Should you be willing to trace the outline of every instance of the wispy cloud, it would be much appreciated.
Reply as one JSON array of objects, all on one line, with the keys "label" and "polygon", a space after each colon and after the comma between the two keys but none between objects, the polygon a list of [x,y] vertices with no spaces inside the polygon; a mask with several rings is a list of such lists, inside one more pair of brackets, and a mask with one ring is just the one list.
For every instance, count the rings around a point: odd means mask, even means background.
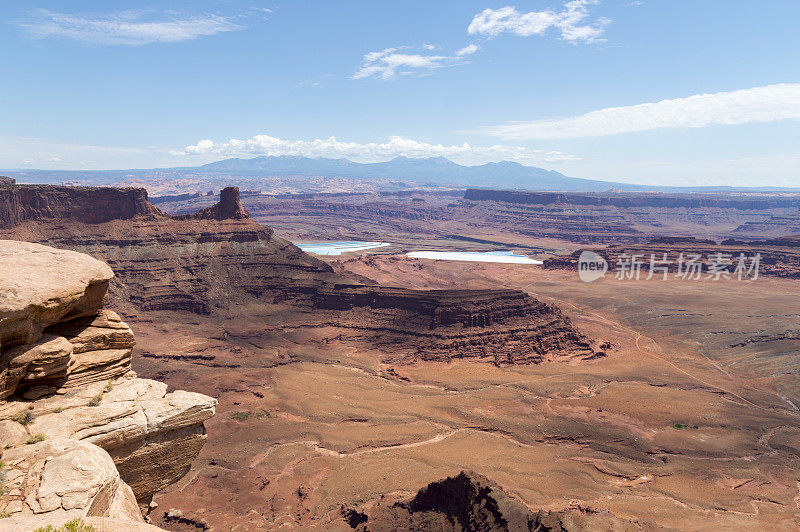
[{"label": "wispy cloud", "polygon": [[171,43],[191,40],[204,36],[242,29],[232,18],[213,14],[200,16],[196,15],[158,14],[140,11],[122,11],[104,15],[75,15],[39,9],[26,19],[15,23],[32,38],[37,39],[57,38],[73,40],[96,45],[124,45],[133,46],[160,43]]},{"label": "wispy cloud", "polygon": [[476,52],[481,48],[474,43],[470,43],[470,44],[462,48],[455,52],[455,55],[461,57],[474,54]]},{"label": "wispy cloud", "polygon": [[602,41],[601,37],[610,20],[606,18],[600,18],[587,22],[590,6],[598,4],[600,0],[572,0],[565,3],[562,10],[558,11],[548,9],[541,11],[520,12],[513,6],[508,6],[497,9],[487,9],[475,16],[468,27],[468,33],[492,38],[505,33],[526,37],[535,35],[541,36],[550,30],[560,31],[560,38],[571,43],[589,43]]},{"label": "wispy cloud", "polygon": [[159,162],[165,162],[175,157],[167,157],[167,150],[104,146],[66,142],[51,139],[20,137],[10,137],[0,136],[0,168],[39,168],[82,169],[90,167],[99,168],[122,168],[141,167],[142,162],[158,158]]},{"label": "wispy cloud", "polygon": [[360,79],[375,78],[385,80],[394,80],[397,76],[426,75],[438,69],[467,63],[462,56],[472,52],[453,56],[439,55],[432,53],[435,47],[431,45],[424,45],[420,47],[395,47],[368,53],[364,56],[361,64],[351,79]]},{"label": "wispy cloud", "polygon": [[363,143],[341,141],[334,137],[311,140],[287,140],[265,135],[258,135],[248,139],[233,139],[217,143],[209,139],[204,139],[193,145],[188,146],[174,155],[210,155],[230,157],[236,156],[283,155],[290,155],[312,157],[345,157],[364,162],[376,161],[398,156],[415,157],[450,157],[469,162],[482,162],[506,159],[530,162],[542,162],[553,163],[576,160],[574,156],[556,151],[534,150],[518,146],[499,145],[485,146],[473,146],[467,143],[456,145],[433,144],[393,135],[388,141],[380,143],[375,142]]},{"label": "wispy cloud", "polygon": [[714,125],[733,125],[754,122],[771,122],[788,119],[800,120],[800,84],[780,84],[747,89],[698,95],[630,106],[607,108],[572,117],[540,120],[479,128],[478,132],[509,139],[559,139],[602,136],[667,128],[684,127],[698,128]]}]

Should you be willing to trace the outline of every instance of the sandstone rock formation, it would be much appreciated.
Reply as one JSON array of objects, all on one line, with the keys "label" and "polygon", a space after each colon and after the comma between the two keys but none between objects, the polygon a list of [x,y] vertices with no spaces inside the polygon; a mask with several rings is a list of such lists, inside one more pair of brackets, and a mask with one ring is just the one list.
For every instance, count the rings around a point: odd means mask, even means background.
[{"label": "sandstone rock formation", "polygon": [[4,176],[0,176],[0,186],[5,185],[11,185],[15,184],[15,179],[8,177]]},{"label": "sandstone rock formation", "polygon": [[0,240],[0,400],[0,449],[3,467],[0,471],[0,513],[12,516],[3,526],[32,515],[56,519],[91,516],[142,522],[138,504],[147,502],[153,494],[183,476],[205,441],[204,421],[214,414],[215,399],[185,391],[167,392],[167,384],[137,378],[130,368],[134,337],[129,327],[114,313],[101,307],[113,273],[107,265],[84,254],[23,242]]},{"label": "sandstone rock formation", "polygon": [[373,332],[372,342],[378,345],[404,345],[410,351],[406,359],[449,361],[454,358],[485,358],[496,364],[534,364],[549,360],[603,356],[557,307],[542,302],[518,290],[411,290],[391,287],[345,286],[332,291],[321,290],[316,305],[318,309],[336,309],[343,312],[339,322],[341,327],[356,329],[362,334]]},{"label": "sandstone rock formation", "polygon": [[190,219],[212,219],[216,220],[235,219],[244,219],[250,216],[240,203],[238,187],[227,187],[221,190],[219,202],[196,213],[183,216],[183,218]]},{"label": "sandstone rock formation", "polygon": [[[515,290],[462,291],[429,291],[371,285],[335,272],[328,264],[307,254],[266,227],[251,220],[241,204],[237,187],[223,189],[219,203],[194,214],[175,216],[163,215],[153,206],[139,208],[135,217],[92,224],[70,217],[71,208],[60,211],[62,218],[48,221],[46,213],[35,214],[38,205],[57,202],[48,198],[21,204],[20,210],[29,214],[27,219],[5,214],[16,226],[0,234],[81,251],[106,261],[116,272],[112,290],[114,307],[132,316],[144,311],[164,311],[228,317],[245,303],[255,310],[271,305],[284,305],[304,315],[294,317],[287,327],[335,327],[344,329],[344,337],[363,339],[385,350],[399,360],[427,359],[444,361],[458,357],[482,358],[497,363],[537,363],[552,359],[595,356],[598,352],[558,309]],[[50,191],[54,198],[69,196],[85,203],[72,210],[81,211],[91,204],[68,187],[34,188],[38,195]],[[100,192],[100,197],[112,197],[119,192]],[[103,362],[111,371],[116,368],[111,360]],[[18,193],[20,198],[30,198],[31,191]],[[53,367],[61,360],[53,353]],[[38,223],[24,222],[36,218]],[[135,197],[146,197],[145,191]]]},{"label": "sandstone rock formation", "polygon": [[101,223],[119,219],[128,219],[138,216],[162,217],[164,215],[148,201],[146,191],[142,189],[130,188],[108,188],[53,186],[48,185],[27,185],[23,186],[0,186],[0,228],[13,227],[28,220],[68,220],[93,224]]}]

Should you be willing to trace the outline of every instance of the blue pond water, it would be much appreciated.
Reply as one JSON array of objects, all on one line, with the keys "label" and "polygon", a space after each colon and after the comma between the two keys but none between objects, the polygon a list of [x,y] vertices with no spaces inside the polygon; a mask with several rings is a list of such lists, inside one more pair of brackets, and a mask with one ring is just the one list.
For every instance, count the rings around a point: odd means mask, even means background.
[{"label": "blue pond water", "polygon": [[377,242],[349,241],[341,241],[338,242],[295,243],[299,248],[306,252],[322,255],[339,255],[345,252],[359,251],[391,245],[389,243]]}]

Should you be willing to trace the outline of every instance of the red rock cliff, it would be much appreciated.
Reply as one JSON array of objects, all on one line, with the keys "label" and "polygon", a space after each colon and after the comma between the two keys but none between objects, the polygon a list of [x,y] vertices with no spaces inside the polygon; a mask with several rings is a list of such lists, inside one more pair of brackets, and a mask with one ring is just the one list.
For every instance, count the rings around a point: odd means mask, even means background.
[{"label": "red rock cliff", "polygon": [[146,190],[139,188],[112,188],[74,187],[43,185],[17,185],[0,187],[0,228],[10,228],[30,220],[70,220],[76,222],[95,224],[116,220],[130,219],[139,216],[161,217],[166,216],[148,201]]}]

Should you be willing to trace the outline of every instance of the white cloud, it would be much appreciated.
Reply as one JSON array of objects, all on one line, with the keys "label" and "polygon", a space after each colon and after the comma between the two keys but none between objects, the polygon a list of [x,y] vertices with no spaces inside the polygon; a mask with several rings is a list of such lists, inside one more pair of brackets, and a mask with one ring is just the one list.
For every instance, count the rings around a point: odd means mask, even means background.
[{"label": "white cloud", "polygon": [[551,9],[540,11],[520,12],[513,6],[507,6],[497,9],[487,9],[475,16],[468,27],[468,33],[492,38],[506,32],[525,37],[535,35],[541,36],[551,29],[560,32],[561,39],[574,43],[584,42],[589,43],[602,41],[601,37],[610,20],[605,18],[600,18],[590,22],[586,20],[589,16],[589,7],[598,4],[600,0],[572,0],[565,3],[562,11],[555,11]]},{"label": "white cloud", "polygon": [[189,146],[174,155],[212,155],[223,157],[269,155],[273,156],[288,155],[312,157],[344,157],[363,162],[374,162],[398,156],[417,158],[442,156],[472,163],[477,162],[497,161],[505,159],[523,161],[531,163],[542,162],[554,163],[577,160],[574,156],[555,151],[533,150],[524,147],[503,145],[483,146],[473,146],[467,143],[456,145],[430,144],[399,136],[391,136],[387,142],[358,143],[338,140],[334,137],[311,140],[286,140],[266,135],[258,135],[248,139],[231,139],[225,142],[216,143],[209,139],[200,140],[197,144]]},{"label": "white cloud", "polygon": [[171,43],[191,40],[201,37],[241,29],[231,18],[215,15],[196,16],[162,15],[156,17],[141,11],[123,11],[101,16],[80,16],[53,12],[40,8],[30,19],[16,22],[33,39],[57,38],[70,39],[86,43],[102,45],[143,45],[157,43]]},{"label": "white cloud", "polygon": [[388,48],[381,51],[367,53],[363,58],[362,63],[352,77],[352,79],[378,78],[384,80],[393,80],[399,75],[403,76],[412,75],[423,75],[431,73],[435,69],[463,64],[466,62],[459,56],[446,56],[427,53],[432,51],[436,48],[431,45],[424,45],[418,48],[408,47],[400,47]]},{"label": "white cloud", "polygon": [[800,120],[800,84],[780,84],[733,91],[694,95],[688,97],[630,106],[608,108],[573,117],[549,119],[501,125],[482,128],[478,132],[509,139],[560,139],[603,136],[675,127],[704,127],[712,125],[733,125],[754,122],[770,122],[788,119]]},{"label": "white cloud", "polygon": [[481,48],[477,45],[472,43],[455,52],[455,55],[460,57],[474,54],[476,52]]},{"label": "white cloud", "polygon": [[456,145],[432,144],[397,136],[391,137],[385,142],[360,143],[341,141],[334,137],[312,140],[286,140],[263,135],[244,140],[234,139],[218,143],[206,138],[179,151],[161,147],[148,147],[134,148],[71,143],[50,139],[0,136],[0,169],[26,168],[67,170],[152,168],[202,164],[233,156],[290,155],[313,157],[344,157],[361,162],[383,161],[400,155],[414,158],[443,156],[465,164],[478,164],[491,161],[512,160],[525,164],[544,165],[571,162],[581,160],[571,154],[508,145],[474,146],[467,143]]}]

